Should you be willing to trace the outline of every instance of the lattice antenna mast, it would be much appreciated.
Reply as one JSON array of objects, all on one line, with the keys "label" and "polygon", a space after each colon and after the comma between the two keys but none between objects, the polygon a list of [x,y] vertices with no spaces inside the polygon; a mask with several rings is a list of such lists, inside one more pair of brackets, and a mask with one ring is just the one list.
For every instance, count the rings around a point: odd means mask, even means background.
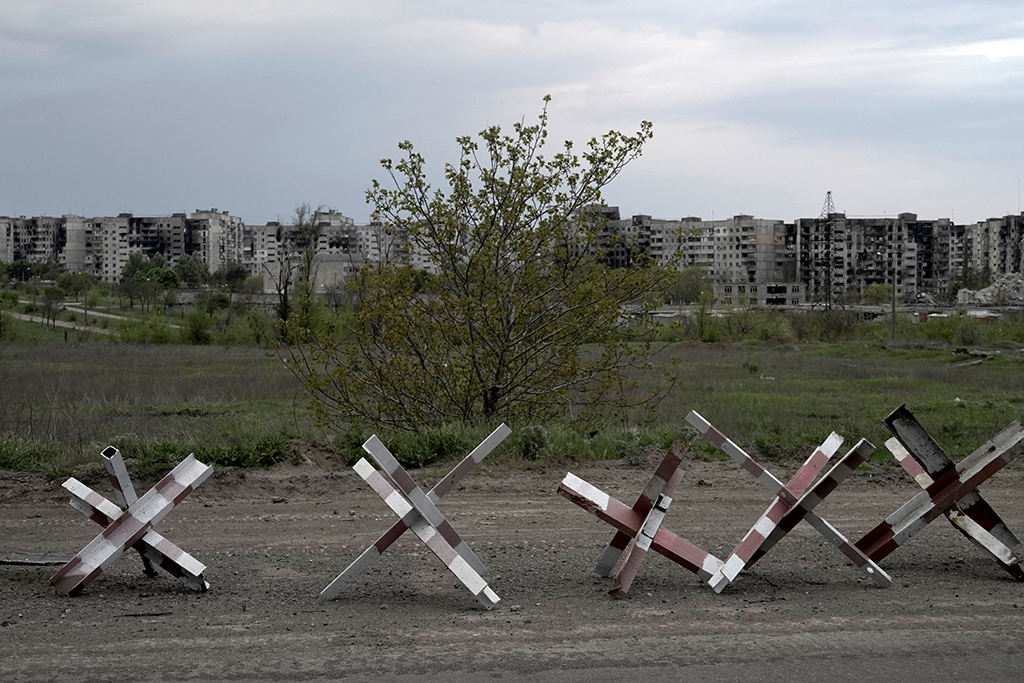
[{"label": "lattice antenna mast", "polygon": [[832,197],[831,191],[827,191],[821,214],[817,221],[816,232],[812,245],[814,289],[813,306],[822,305],[825,310],[831,310],[833,304],[841,293],[841,284],[835,281],[842,275],[841,264],[837,270],[836,258],[841,252],[836,243],[839,236],[836,229],[836,212]]}]

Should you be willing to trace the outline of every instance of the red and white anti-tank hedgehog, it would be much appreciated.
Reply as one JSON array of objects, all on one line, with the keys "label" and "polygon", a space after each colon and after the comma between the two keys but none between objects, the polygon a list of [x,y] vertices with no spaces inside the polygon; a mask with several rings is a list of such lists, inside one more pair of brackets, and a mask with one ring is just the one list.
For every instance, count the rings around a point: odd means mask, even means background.
[{"label": "red and white anti-tank hedgehog", "polygon": [[197,590],[206,590],[209,586],[203,577],[206,567],[186,552],[156,532],[152,528],[197,487],[211,475],[212,468],[198,461],[193,454],[183,461],[141,498],[137,496],[121,455],[115,447],[108,447],[100,454],[119,505],[108,500],[75,478],[69,478],[62,486],[72,494],[70,504],[105,529],[49,580],[58,593],[71,596],[77,595],[129,548],[135,548],[142,557],[145,573],[154,577],[154,564]]}]

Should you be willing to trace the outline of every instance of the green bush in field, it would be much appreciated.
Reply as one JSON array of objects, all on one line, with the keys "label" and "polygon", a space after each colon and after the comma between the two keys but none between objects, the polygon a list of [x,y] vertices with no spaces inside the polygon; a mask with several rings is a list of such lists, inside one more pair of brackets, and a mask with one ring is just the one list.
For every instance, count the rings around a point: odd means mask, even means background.
[{"label": "green bush in field", "polygon": [[339,450],[347,466],[352,466],[356,464],[360,458],[364,457],[365,453],[360,446],[369,438],[370,434],[353,425],[349,427],[344,431],[330,439],[331,443]]},{"label": "green bush in field", "polygon": [[839,310],[830,311],[809,311],[805,313],[791,316],[789,322],[797,338],[807,341],[826,342],[835,342],[853,339],[865,333],[864,326],[857,313]]},{"label": "green bush in field", "polygon": [[1002,323],[1003,337],[1006,341],[1018,344],[1024,344],[1024,311],[1018,310],[1007,313]]},{"label": "green bush in field", "polygon": [[147,315],[141,318],[127,319],[117,324],[115,337],[118,341],[130,343],[171,344],[178,341],[178,334],[176,329],[165,323],[162,318],[154,315]]},{"label": "green bush in field", "polygon": [[241,310],[230,316],[226,316],[215,322],[211,333],[211,342],[226,347],[234,345],[254,344],[261,345],[269,341],[272,337],[274,329],[274,322],[266,315],[256,310]]},{"label": "green bush in field", "polygon": [[981,342],[983,334],[978,321],[968,316],[964,316],[961,320],[955,331],[952,343],[958,346],[974,346]]},{"label": "green bush in field", "polygon": [[231,304],[230,296],[227,293],[219,291],[205,292],[196,303],[196,309],[205,312],[212,317],[219,311],[228,308]]},{"label": "green bush in field", "polygon": [[866,287],[863,293],[862,300],[863,304],[875,305],[887,303],[892,299],[892,285],[879,283]]},{"label": "green bush in field", "polygon": [[688,339],[688,330],[684,323],[677,320],[670,323],[655,323],[651,328],[651,340],[662,343],[678,342]]},{"label": "green bush in field", "polygon": [[473,441],[475,430],[460,426],[442,426],[428,429],[419,433],[403,432],[394,432],[380,437],[382,441],[403,466],[416,468],[426,466],[440,461],[461,458],[468,454],[476,445]]},{"label": "green bush in field", "polygon": [[213,332],[213,318],[206,310],[194,310],[189,313],[186,319],[186,323],[183,333],[183,340],[187,343],[195,345],[203,345],[211,343]]},{"label": "green bush in field", "polygon": [[899,320],[897,335],[899,340],[922,341],[959,347],[992,346],[1003,344],[1019,345],[1024,343],[1024,314],[1020,311],[1009,311],[998,321],[983,321],[971,316],[955,312],[943,317],[932,317],[922,323],[911,323],[904,318]]},{"label": "green bush in field", "polygon": [[242,344],[252,343],[251,331],[244,317],[242,316],[232,316],[230,321],[218,321],[214,326],[210,334],[211,342],[225,347]]},{"label": "green bush in field", "polygon": [[761,341],[767,341],[789,339],[795,338],[795,332],[789,318],[779,311],[770,311],[763,319],[760,326],[754,333],[755,338]]},{"label": "green bush in field", "polygon": [[517,431],[515,435],[516,449],[522,458],[529,461],[544,460],[552,454],[552,446],[546,427],[539,425],[529,425]]},{"label": "green bush in field", "polygon": [[275,326],[273,320],[265,314],[250,310],[243,316],[243,320],[248,329],[248,339],[253,342],[259,345],[267,343],[273,336]]},{"label": "green bush in field", "polygon": [[6,310],[0,309],[0,340],[13,339],[16,337],[16,319]]},{"label": "green bush in field", "polygon": [[[376,435],[403,467],[414,468],[427,466],[459,452],[451,447],[453,442],[458,446],[463,442],[453,438],[451,434],[439,437],[438,430],[416,434],[404,432],[383,432],[365,431],[355,426],[351,426],[330,440],[334,446],[339,449],[347,465],[352,467],[360,458],[369,457],[361,447],[371,435]],[[433,450],[440,445],[440,453]],[[468,449],[463,455],[468,454]]]}]

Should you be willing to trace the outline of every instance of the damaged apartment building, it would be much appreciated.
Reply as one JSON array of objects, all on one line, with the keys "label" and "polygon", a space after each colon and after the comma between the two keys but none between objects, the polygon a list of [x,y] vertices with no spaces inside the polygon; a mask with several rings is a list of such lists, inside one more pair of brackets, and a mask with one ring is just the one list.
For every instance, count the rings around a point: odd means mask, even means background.
[{"label": "damaged apartment building", "polygon": [[620,220],[617,207],[606,207],[602,212],[608,218],[607,231],[609,241],[621,245],[610,253],[610,265],[623,265],[624,244],[648,253],[659,263],[666,264],[678,258],[678,268],[699,267],[714,284],[715,298],[719,304],[772,306],[808,304],[827,308],[860,302],[867,288],[873,285],[894,285],[899,302],[912,303],[947,294],[951,284],[962,282],[967,272],[994,279],[1001,275],[1023,272],[1024,214],[991,219],[967,225],[956,225],[946,218],[922,220],[910,212],[893,217],[850,217],[833,211],[816,218],[800,218],[791,223],[745,215],[710,222],[694,216],[665,220],[642,215]]},{"label": "damaged apartment building", "polygon": [[57,263],[70,272],[85,272],[102,282],[119,282],[130,253],[139,252],[149,259],[160,254],[172,268],[185,253],[197,257],[213,273],[232,263],[240,264],[252,275],[263,275],[265,292],[273,292],[284,277],[298,278],[304,265],[303,255],[310,248],[318,290],[323,290],[345,280],[367,262],[395,261],[426,268],[423,258],[406,248],[406,243],[377,223],[358,227],[352,219],[332,210],[313,213],[315,224],[306,228],[273,222],[262,225],[247,225],[238,217],[217,209],[162,216],[140,216],[124,213],[111,217],[84,218],[73,214],[56,217],[0,217],[0,261],[9,262],[22,259],[32,262]]},{"label": "damaged apartment building", "polygon": [[[701,269],[712,283],[719,304],[775,306],[808,304],[825,307],[858,303],[871,285],[894,285],[899,302],[911,303],[946,294],[952,284],[972,273],[993,279],[1006,274],[1023,272],[1024,213],[960,226],[945,218],[921,220],[911,212],[892,217],[852,217],[830,210],[815,218],[800,218],[791,223],[745,215],[710,221],[692,215],[677,219],[658,219],[641,214],[622,220],[618,207],[592,207],[604,220],[605,259],[614,267],[628,267],[636,251],[646,252],[659,264]],[[132,251],[152,257],[160,253],[171,267],[186,253],[199,258],[212,273],[231,263],[241,264],[251,275],[264,275],[264,291],[273,292],[286,277],[297,278],[308,259],[315,269],[316,287],[321,291],[341,285],[365,263],[395,262],[426,270],[434,269],[425,255],[410,247],[409,240],[376,222],[363,226],[333,209],[314,213],[314,225],[305,228],[273,222],[252,226],[225,211],[214,209],[152,217],[123,213],[113,217],[84,218],[77,215],[0,218],[0,261],[56,262],[69,271],[83,271],[102,281],[117,282]]]}]

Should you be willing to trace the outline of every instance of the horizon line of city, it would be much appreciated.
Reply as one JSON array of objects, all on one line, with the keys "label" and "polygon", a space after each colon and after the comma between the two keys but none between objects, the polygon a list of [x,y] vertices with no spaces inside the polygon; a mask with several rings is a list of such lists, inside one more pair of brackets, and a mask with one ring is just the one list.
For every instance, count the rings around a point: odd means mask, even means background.
[{"label": "horizon line of city", "polygon": [[[96,213],[90,216],[85,213],[68,212],[59,214],[41,213],[31,215],[23,214],[0,213],[0,219],[17,220],[31,220],[47,218],[102,218],[124,216],[158,218],[168,218],[193,214],[218,213],[242,220],[243,225],[291,225],[288,219],[279,218],[261,223],[248,223],[240,215],[214,207],[209,209],[198,208],[191,212],[179,211],[168,213],[154,212],[120,211],[113,213]],[[758,218],[758,214],[745,212],[736,213],[717,218],[714,211],[710,218],[689,214],[677,218],[671,217],[656,217],[651,214],[641,213],[626,214],[632,217],[646,217],[664,221],[693,222],[701,222],[710,223],[744,217],[751,218]],[[920,220],[920,215],[915,211],[885,212],[878,214],[856,214],[836,209],[834,215],[852,219],[872,219],[895,220],[903,216],[913,216]],[[952,225],[967,226],[1010,217],[1024,216],[1024,211],[1018,207],[1018,213],[992,213],[983,219],[958,223],[953,215],[928,218],[922,220],[934,221],[949,220]],[[366,223],[357,223],[354,218],[336,208],[322,204],[318,209],[309,208],[322,214],[331,214],[343,216],[357,225],[371,225],[377,222],[369,218]],[[823,212],[816,215],[799,216],[790,220],[793,222],[820,219],[827,214]],[[759,218],[763,220],[790,222],[783,218]],[[604,205],[606,208],[619,210],[619,206]]]}]

